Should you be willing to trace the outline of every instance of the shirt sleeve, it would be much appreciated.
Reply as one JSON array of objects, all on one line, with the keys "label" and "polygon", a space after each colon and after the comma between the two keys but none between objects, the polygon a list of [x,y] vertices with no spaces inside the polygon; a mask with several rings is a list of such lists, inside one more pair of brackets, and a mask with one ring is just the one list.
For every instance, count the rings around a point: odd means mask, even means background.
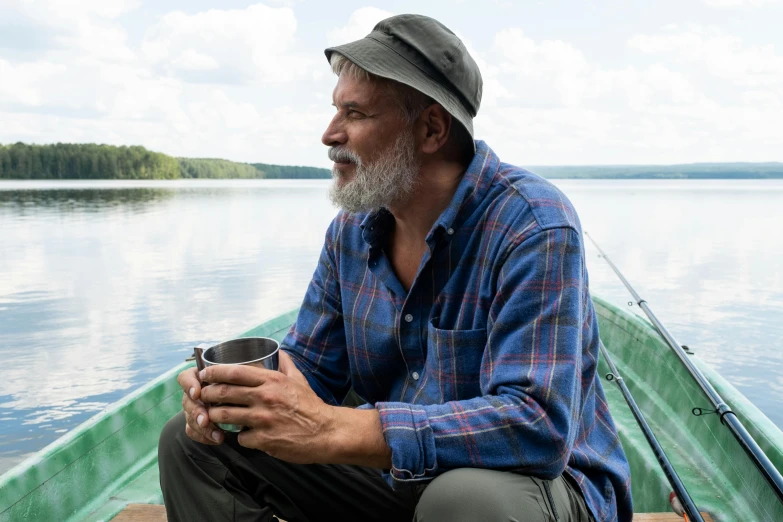
[{"label": "shirt sleeve", "polygon": [[340,221],[335,219],[329,229],[316,269],[301,306],[296,321],[289,331],[282,344],[300,371],[304,374],[313,390],[327,403],[335,405],[341,404],[350,388],[350,376],[342,311],[340,288],[334,254],[334,242],[339,236]]},{"label": "shirt sleeve", "polygon": [[513,470],[547,479],[554,479],[563,472],[574,444],[582,407],[581,387],[583,336],[590,327],[586,320],[590,304],[581,234],[571,228],[554,228],[538,232],[511,248],[500,270],[496,296],[491,306],[487,330],[487,341],[481,363],[481,397],[430,405],[389,402],[377,403],[385,439],[392,450],[391,482],[427,480],[450,469],[466,467]]}]

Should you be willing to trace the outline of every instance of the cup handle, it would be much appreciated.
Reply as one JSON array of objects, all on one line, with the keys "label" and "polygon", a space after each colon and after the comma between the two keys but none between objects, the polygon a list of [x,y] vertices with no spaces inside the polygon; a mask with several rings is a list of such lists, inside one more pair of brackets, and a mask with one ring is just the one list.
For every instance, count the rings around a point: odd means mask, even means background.
[{"label": "cup handle", "polygon": [[[204,350],[203,345],[198,345],[200,346],[194,347],[194,356],[198,372],[200,372],[206,368],[203,358],[203,354]],[[210,383],[203,381],[199,381],[202,388]],[[209,403],[208,405],[205,401],[204,406],[209,409]]]}]

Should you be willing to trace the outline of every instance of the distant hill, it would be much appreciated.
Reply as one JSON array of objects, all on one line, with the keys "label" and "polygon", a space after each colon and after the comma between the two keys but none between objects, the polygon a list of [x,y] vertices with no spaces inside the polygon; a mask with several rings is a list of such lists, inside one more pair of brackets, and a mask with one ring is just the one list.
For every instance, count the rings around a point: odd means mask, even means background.
[{"label": "distant hill", "polygon": [[331,174],[330,170],[324,168],[293,166],[288,166],[272,165],[259,163],[250,164],[264,174],[262,178],[269,179],[331,179]]},{"label": "distant hill", "polygon": [[[273,165],[261,163],[242,163],[221,159],[199,158],[176,158],[137,146],[119,146],[88,144],[68,144],[34,145],[17,143],[9,145],[0,145],[0,179],[186,179],[190,178],[249,179],[329,179],[331,175],[328,169],[314,167]],[[675,165],[540,166],[527,168],[545,178],[598,179],[783,179],[783,163],[699,163]]]},{"label": "distant hill", "polygon": [[180,165],[176,159],[161,153],[152,152],[140,146],[120,147],[105,145],[81,144],[28,145],[21,143],[10,145],[0,145],[0,179],[175,179],[181,177]]},{"label": "distant hill", "polygon": [[178,179],[199,178],[226,179],[230,178],[259,179],[301,179],[312,178],[323,179],[331,177],[330,171],[322,168],[241,163],[220,159],[194,158],[176,158],[138,146],[119,146],[88,144],[68,144],[34,145],[17,143],[10,145],[0,145],[0,179]]},{"label": "distant hill", "polygon": [[675,165],[639,165],[623,166],[619,165],[599,166],[548,166],[528,167],[528,169],[546,178],[555,179],[561,178],[582,179],[779,179],[783,178],[783,163],[775,162],[768,163],[699,163]]},{"label": "distant hill", "polygon": [[251,165],[243,163],[238,163],[220,159],[211,159],[177,158],[179,165],[182,178],[213,178],[225,179],[229,178],[252,179],[264,178],[263,173]]}]

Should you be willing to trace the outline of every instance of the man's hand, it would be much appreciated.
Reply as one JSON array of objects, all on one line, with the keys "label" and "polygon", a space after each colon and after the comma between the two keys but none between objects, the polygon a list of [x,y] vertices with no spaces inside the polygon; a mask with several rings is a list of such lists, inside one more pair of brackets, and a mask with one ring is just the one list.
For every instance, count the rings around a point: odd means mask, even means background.
[{"label": "man's hand", "polygon": [[198,377],[196,368],[188,368],[179,374],[177,380],[183,390],[182,406],[186,416],[186,434],[194,441],[210,445],[220,444],[223,440],[223,432],[210,421],[208,413],[201,399],[202,388]]},{"label": "man's hand", "polygon": [[303,374],[298,370],[288,354],[280,350],[279,371],[240,365],[217,365],[206,368],[201,375],[202,380],[211,383],[201,390],[200,397],[204,402],[225,404],[210,407],[209,420],[213,422],[236,424],[248,427],[237,436],[240,445],[261,450],[276,458],[294,463],[321,463],[334,462],[334,456],[330,452],[334,445],[336,408],[326,404],[312,390]]}]

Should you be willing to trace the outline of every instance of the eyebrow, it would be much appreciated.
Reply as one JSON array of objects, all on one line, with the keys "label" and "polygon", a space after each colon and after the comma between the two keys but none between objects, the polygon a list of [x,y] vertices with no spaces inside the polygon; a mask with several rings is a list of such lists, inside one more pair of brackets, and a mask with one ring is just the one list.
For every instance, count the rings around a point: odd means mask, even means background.
[{"label": "eyebrow", "polygon": [[[357,102],[353,101],[347,101],[349,102],[341,103],[342,107],[350,109],[353,109],[362,108],[362,105]],[[337,108],[337,104],[333,102],[332,105],[333,106]]]}]

